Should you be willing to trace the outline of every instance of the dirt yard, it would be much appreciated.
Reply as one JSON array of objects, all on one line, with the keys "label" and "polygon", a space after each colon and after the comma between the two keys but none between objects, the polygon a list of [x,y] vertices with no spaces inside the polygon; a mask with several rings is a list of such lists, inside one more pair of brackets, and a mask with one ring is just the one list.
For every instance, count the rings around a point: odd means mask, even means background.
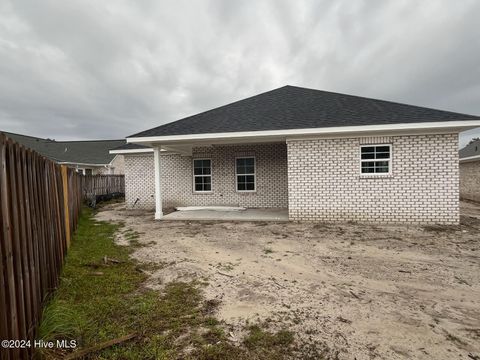
[{"label": "dirt yard", "polygon": [[203,289],[207,299],[217,299],[221,301],[217,317],[230,326],[232,341],[239,341],[246,321],[253,322],[266,321],[274,326],[290,328],[305,348],[323,348],[331,358],[348,359],[480,359],[480,206],[462,202],[462,224],[458,226],[381,226],[377,225],[215,222],[155,221],[151,213],[128,213],[121,204],[107,206],[97,216],[97,220],[124,221],[126,231],[118,235],[117,242],[124,245],[135,243],[134,257],[142,262],[160,264],[152,270],[148,286],[161,290],[165,283],[175,280],[198,280],[209,284]]}]

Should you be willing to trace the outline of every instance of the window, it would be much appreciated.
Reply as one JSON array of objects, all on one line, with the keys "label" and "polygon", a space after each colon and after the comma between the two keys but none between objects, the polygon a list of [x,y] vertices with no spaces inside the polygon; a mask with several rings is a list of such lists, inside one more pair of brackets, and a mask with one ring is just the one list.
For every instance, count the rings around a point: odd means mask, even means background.
[{"label": "window", "polygon": [[368,145],[364,146],[361,146],[361,175],[376,174],[382,174],[387,175],[391,173],[391,145]]},{"label": "window", "polygon": [[212,188],[211,159],[193,159],[194,171],[194,192],[211,192]]},{"label": "window", "polygon": [[236,158],[236,173],[237,187],[237,191],[246,192],[252,192],[256,190],[255,179],[255,157],[248,157],[244,158]]}]

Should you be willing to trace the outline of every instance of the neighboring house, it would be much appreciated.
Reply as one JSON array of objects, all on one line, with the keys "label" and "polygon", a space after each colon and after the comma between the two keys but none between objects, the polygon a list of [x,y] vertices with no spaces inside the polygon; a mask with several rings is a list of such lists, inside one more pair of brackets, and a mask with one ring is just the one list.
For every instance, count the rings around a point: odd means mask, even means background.
[{"label": "neighboring house", "polygon": [[80,172],[93,175],[100,174],[124,174],[124,161],[123,156],[109,153],[109,150],[125,144],[125,140],[103,140],[81,141],[58,141],[7,132],[3,132],[9,137],[21,144],[60,164],[63,164],[73,168]]},{"label": "neighboring house", "polygon": [[464,199],[476,201],[480,201],[480,139],[475,139],[462,149],[459,151],[460,161],[460,196]]},{"label": "neighboring house", "polygon": [[116,153],[125,155],[126,189],[127,207],[156,208],[155,218],[161,218],[165,207],[204,205],[229,205],[249,207],[277,207],[288,208],[290,220],[455,223],[459,222],[459,193],[458,132],[480,126],[480,117],[342,94],[290,86],[286,86],[127,137],[128,146]]}]

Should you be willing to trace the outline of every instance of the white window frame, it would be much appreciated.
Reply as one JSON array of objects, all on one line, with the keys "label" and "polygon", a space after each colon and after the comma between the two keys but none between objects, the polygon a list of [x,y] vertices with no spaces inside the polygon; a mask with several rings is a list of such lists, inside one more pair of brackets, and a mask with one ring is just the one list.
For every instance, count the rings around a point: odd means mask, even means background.
[{"label": "white window frame", "polygon": [[[372,177],[391,176],[392,174],[392,144],[365,144],[360,146],[359,153],[360,164],[359,169],[360,175],[363,177]],[[362,159],[362,149],[366,147],[380,147],[383,146],[388,146],[389,148],[389,158],[375,159],[377,158],[371,159]],[[382,173],[377,172],[369,173],[363,173],[362,170],[362,164],[365,162],[378,162],[380,161],[384,161],[388,162],[388,172]]]},{"label": "white window frame", "polygon": [[[235,158],[235,165],[234,163],[235,169],[235,186],[236,192],[245,193],[254,193],[257,191],[256,174],[256,157],[254,156],[239,156]],[[238,174],[237,171],[237,160],[240,159],[251,159],[251,157],[254,161],[254,173],[252,174]],[[253,174],[254,180],[254,190],[239,190],[238,187],[238,176],[252,176]]]},{"label": "white window frame", "polygon": [[[193,183],[192,185],[194,194],[195,193],[201,193],[199,194],[212,193],[213,191],[213,162],[211,158],[195,158],[193,159],[192,160],[192,177]],[[210,162],[210,174],[208,175],[195,175],[195,161],[202,161],[204,160],[209,160]],[[198,177],[205,177],[207,176],[211,177],[210,178],[210,190],[196,190],[195,184],[195,178]]]}]

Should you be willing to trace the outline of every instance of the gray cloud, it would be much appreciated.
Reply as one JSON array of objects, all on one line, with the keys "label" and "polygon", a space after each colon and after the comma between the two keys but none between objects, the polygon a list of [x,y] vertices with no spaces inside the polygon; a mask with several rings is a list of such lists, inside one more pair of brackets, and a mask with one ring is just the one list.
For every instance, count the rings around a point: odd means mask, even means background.
[{"label": "gray cloud", "polygon": [[[4,0],[0,5],[0,129],[60,139],[118,138],[232,101],[287,84],[309,87],[373,97],[480,115],[480,28],[477,23],[480,12],[480,2],[475,0],[451,1],[380,0],[348,1],[289,1],[285,0],[239,1],[218,0],[204,1],[130,1],[124,0],[92,2],[82,0],[62,1]],[[462,136],[462,144],[471,137],[480,135],[480,131],[471,131]]]}]

